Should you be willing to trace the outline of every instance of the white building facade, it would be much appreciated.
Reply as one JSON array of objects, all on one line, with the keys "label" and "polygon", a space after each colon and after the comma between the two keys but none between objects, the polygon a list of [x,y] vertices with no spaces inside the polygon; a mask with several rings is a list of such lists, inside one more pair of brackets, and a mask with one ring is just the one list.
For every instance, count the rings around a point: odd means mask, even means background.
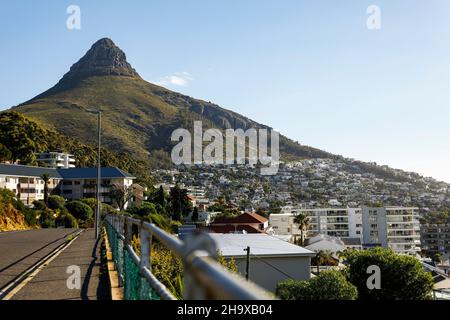
[{"label": "white building facade", "polygon": [[409,208],[405,207],[382,207],[378,208],[366,207],[360,208],[327,208],[305,209],[294,209],[287,213],[271,214],[269,218],[269,223],[275,234],[284,235],[300,236],[300,231],[297,224],[294,223],[294,217],[300,213],[307,214],[310,218],[310,227],[308,228],[307,237],[312,237],[319,234],[345,239],[358,238],[365,248],[379,246],[388,247],[399,253],[417,254],[420,250],[420,226],[418,212],[418,208],[413,207]]},{"label": "white building facade", "polygon": [[59,152],[46,152],[44,153],[36,153],[36,161],[37,161],[50,168],[66,168],[64,169],[71,168],[75,168],[75,160],[73,155],[71,154]]}]

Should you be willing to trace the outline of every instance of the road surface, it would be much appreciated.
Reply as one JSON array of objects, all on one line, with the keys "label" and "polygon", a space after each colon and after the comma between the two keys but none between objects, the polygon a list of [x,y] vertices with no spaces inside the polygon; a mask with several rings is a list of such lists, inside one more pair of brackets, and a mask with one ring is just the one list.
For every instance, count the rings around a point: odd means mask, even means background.
[{"label": "road surface", "polygon": [[0,288],[2,288],[57,247],[66,241],[67,237],[77,231],[76,229],[41,229],[37,230],[32,230],[0,233]]},{"label": "road surface", "polygon": [[[100,242],[95,240],[95,233],[93,229],[87,229],[77,238],[52,261],[46,266],[10,299],[15,300],[97,300],[110,299],[109,292],[108,282],[105,278],[105,273],[102,277],[100,270]],[[67,282],[71,274],[67,274],[67,268],[73,266],[79,267],[80,273],[80,285],[78,289],[72,285],[68,287]]]}]

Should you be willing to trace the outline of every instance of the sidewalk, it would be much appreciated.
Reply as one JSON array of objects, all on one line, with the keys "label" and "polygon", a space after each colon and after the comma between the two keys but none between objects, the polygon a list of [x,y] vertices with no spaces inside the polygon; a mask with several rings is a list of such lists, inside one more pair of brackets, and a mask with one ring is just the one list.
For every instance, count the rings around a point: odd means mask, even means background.
[{"label": "sidewalk", "polygon": [[[102,300],[109,299],[109,289],[104,277],[100,278],[100,247],[101,241],[95,241],[94,230],[89,229],[85,231],[72,243],[52,261],[45,267],[29,282],[18,292],[12,298],[12,300]],[[69,289],[67,285],[67,280],[72,275],[66,272],[68,266],[79,266],[81,271],[81,289]]]}]

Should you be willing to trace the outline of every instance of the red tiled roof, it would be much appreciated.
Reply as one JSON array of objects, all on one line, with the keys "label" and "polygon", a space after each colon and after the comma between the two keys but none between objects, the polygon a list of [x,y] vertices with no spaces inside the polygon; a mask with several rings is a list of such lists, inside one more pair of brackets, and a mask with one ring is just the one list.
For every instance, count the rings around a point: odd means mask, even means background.
[{"label": "red tiled roof", "polygon": [[261,223],[265,223],[269,220],[255,213],[244,213],[236,217],[232,218],[217,219],[211,224],[248,224]]},{"label": "red tiled roof", "polygon": [[263,233],[263,232],[251,226],[243,224],[244,225],[210,225],[201,229],[203,230],[210,233],[230,233],[246,231],[248,233]]}]

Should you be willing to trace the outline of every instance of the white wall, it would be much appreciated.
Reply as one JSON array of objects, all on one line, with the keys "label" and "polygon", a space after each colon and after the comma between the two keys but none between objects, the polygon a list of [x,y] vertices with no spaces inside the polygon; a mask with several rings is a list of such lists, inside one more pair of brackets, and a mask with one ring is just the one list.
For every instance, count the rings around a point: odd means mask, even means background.
[{"label": "white wall", "polygon": [[[310,256],[298,256],[296,257],[266,257],[262,258],[250,257],[250,275],[249,279],[269,291],[274,292],[278,283],[284,280],[290,279],[290,277],[296,280],[308,280],[310,277]],[[238,270],[241,275],[245,277],[246,263],[246,257],[240,257],[235,259]]]}]

